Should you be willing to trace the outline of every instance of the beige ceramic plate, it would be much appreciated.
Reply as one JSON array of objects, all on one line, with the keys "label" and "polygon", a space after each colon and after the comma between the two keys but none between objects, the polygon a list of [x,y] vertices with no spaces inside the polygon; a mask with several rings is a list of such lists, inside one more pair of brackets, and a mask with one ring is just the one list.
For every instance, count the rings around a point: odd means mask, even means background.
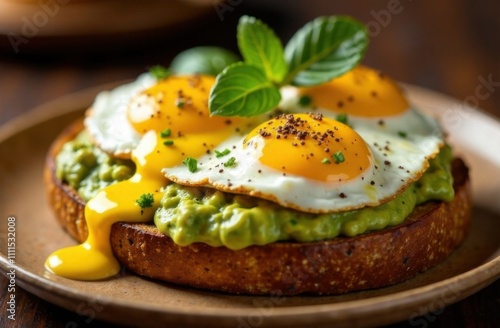
[{"label": "beige ceramic plate", "polygon": [[89,90],[57,100],[13,121],[0,129],[0,267],[7,270],[6,247],[7,217],[16,216],[16,268],[18,285],[47,300],[73,311],[85,314],[94,314],[99,318],[117,323],[164,326],[169,323],[222,327],[321,326],[349,327],[385,324],[405,320],[415,324],[423,324],[416,317],[427,312],[440,313],[442,307],[461,300],[496,280],[500,274],[500,202],[495,200],[500,192],[500,122],[473,109],[461,108],[459,103],[443,96],[416,87],[408,87],[411,99],[421,108],[441,117],[450,134],[450,140],[470,165],[476,202],[471,234],[465,243],[444,263],[406,282],[390,287],[338,296],[312,297],[308,296],[280,298],[235,296],[186,288],[153,281],[124,272],[116,279],[96,282],[72,281],[46,274],[42,265],[46,256],[56,249],[74,243],[59,227],[47,206],[42,183],[42,172],[44,157],[50,143],[63,127],[80,115],[83,108],[89,105],[97,91],[104,88]]}]

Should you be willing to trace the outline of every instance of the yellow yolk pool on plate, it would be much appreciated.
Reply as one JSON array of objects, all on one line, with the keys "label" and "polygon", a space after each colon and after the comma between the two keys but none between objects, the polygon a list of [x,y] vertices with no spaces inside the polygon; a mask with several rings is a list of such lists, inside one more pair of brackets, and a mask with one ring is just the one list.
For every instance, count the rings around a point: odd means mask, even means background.
[{"label": "yellow yolk pool on plate", "polygon": [[[46,268],[57,275],[73,279],[88,280],[95,280],[109,277],[119,272],[120,266],[113,256],[109,239],[112,224],[119,221],[132,222],[150,222],[161,198],[160,190],[168,182],[160,171],[164,168],[179,165],[188,157],[199,157],[208,152],[232,135],[242,122],[236,119],[230,120],[226,118],[209,116],[207,101],[209,89],[214,82],[213,77],[197,76],[193,77],[171,77],[144,91],[133,100],[128,110],[131,125],[144,135],[139,144],[132,152],[132,158],[138,169],[131,179],[107,187],[88,202],[84,210],[89,232],[88,238],[83,244],[55,251],[46,261]],[[154,201],[151,207],[141,208],[136,201],[144,194],[153,194]],[[139,115],[142,108],[148,115]]]}]

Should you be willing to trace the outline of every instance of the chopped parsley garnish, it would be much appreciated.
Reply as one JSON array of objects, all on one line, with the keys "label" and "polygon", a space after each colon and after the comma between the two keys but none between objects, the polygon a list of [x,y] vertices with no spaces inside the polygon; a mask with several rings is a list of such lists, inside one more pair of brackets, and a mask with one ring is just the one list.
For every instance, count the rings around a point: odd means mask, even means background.
[{"label": "chopped parsley garnish", "polygon": [[170,136],[171,134],[171,129],[167,129],[161,132],[160,133],[161,138],[166,138]]},{"label": "chopped parsley garnish", "polygon": [[158,80],[161,80],[166,78],[171,74],[169,70],[165,67],[160,65],[155,65],[157,66],[150,67],[149,72],[152,76]]},{"label": "chopped parsley garnish", "polygon": [[172,140],[167,140],[163,142],[164,145],[169,146],[173,145],[174,143],[174,141]]},{"label": "chopped parsley garnish", "polygon": [[348,118],[347,114],[343,113],[336,115],[336,120],[344,124],[348,125]]},{"label": "chopped parsley garnish", "polygon": [[403,131],[398,131],[398,135],[403,138],[406,138],[407,137],[407,133]]},{"label": "chopped parsley garnish", "polygon": [[176,100],[176,106],[181,109],[182,108],[184,107],[185,103],[184,99],[183,98],[179,98],[177,99]]},{"label": "chopped parsley garnish", "polygon": [[146,193],[148,194],[142,194],[136,201],[137,205],[141,208],[141,216],[143,213],[145,208],[149,208],[153,207],[154,201],[154,195],[150,193]]},{"label": "chopped parsley garnish", "polygon": [[228,155],[230,152],[230,150],[226,148],[227,149],[225,149],[221,152],[222,151],[215,150],[216,159],[217,158],[218,158]]},{"label": "chopped parsley garnish", "polygon": [[231,157],[228,161],[224,163],[224,167],[230,167],[234,165],[235,163],[235,157]]},{"label": "chopped parsley garnish", "polygon": [[338,151],[332,155],[333,158],[336,164],[338,164],[344,162],[345,160],[343,153],[340,151]]},{"label": "chopped parsley garnish", "polygon": [[310,105],[312,103],[312,99],[311,97],[307,95],[304,95],[299,98],[298,102],[301,107],[305,107]]},{"label": "chopped parsley garnish", "polygon": [[187,157],[183,162],[183,164],[187,166],[190,172],[192,173],[196,172],[198,168],[197,169],[197,164],[198,164],[197,160],[191,157]]},{"label": "chopped parsley garnish", "polygon": [[323,158],[321,162],[323,164],[330,164],[331,163],[329,159],[327,158]]}]

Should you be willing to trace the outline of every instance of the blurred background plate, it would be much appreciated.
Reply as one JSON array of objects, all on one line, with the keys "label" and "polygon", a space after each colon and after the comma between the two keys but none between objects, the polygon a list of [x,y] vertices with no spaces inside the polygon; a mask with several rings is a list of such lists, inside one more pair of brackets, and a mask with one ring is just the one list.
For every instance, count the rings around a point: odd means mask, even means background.
[{"label": "blurred background plate", "polygon": [[218,0],[146,0],[142,1],[126,0],[26,0],[0,0],[0,34],[4,35],[2,46],[15,44],[26,45],[32,38],[36,38],[36,42],[29,47],[34,48],[43,44],[45,48],[49,45],[77,43],[86,43],[97,38],[105,38],[112,44],[125,41],[122,37],[129,39],[135,35],[160,31],[163,35],[188,24],[203,18]]},{"label": "blurred background plate", "polygon": [[84,36],[133,32],[174,26],[179,23],[195,19],[210,9],[214,1],[208,0],[145,0],[141,1],[127,0],[79,0],[75,1],[65,0],[0,0],[0,31],[9,34],[14,33],[20,36],[30,37],[36,33],[40,36]]}]

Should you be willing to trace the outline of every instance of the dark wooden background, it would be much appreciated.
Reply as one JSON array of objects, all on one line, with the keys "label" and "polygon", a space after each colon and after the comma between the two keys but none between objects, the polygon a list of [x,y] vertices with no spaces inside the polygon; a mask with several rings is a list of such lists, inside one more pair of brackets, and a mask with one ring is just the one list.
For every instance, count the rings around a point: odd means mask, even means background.
[{"label": "dark wooden background", "polygon": [[[283,40],[287,40],[297,28],[318,15],[345,14],[353,16],[369,24],[372,35],[370,47],[365,60],[365,64],[378,68],[399,81],[415,84],[450,95],[460,100],[475,96],[481,77],[496,83],[489,94],[479,101],[478,106],[496,117],[500,116],[500,2],[492,0],[390,1],[324,1],[316,0],[298,1],[232,0],[233,6],[220,17],[214,8],[209,8],[205,17],[170,30],[159,30],[121,35],[90,37],[34,37],[15,54],[5,34],[9,31],[0,31],[0,125],[40,104],[78,90],[105,83],[135,77],[149,66],[157,64],[168,65],[171,57],[181,50],[196,45],[220,45],[235,49],[235,26],[240,15],[249,14],[259,17],[276,30]],[[478,293],[447,308],[440,314],[427,321],[429,327],[498,327],[500,320],[500,282],[498,281]],[[95,320],[89,323],[84,318],[46,302],[19,289],[16,293],[19,314],[16,324],[21,327],[64,327],[67,322],[76,322],[79,327],[97,327],[105,324]],[[4,316],[7,279],[0,277],[0,328],[10,324]],[[411,327],[410,322],[402,322],[392,327]]]}]

